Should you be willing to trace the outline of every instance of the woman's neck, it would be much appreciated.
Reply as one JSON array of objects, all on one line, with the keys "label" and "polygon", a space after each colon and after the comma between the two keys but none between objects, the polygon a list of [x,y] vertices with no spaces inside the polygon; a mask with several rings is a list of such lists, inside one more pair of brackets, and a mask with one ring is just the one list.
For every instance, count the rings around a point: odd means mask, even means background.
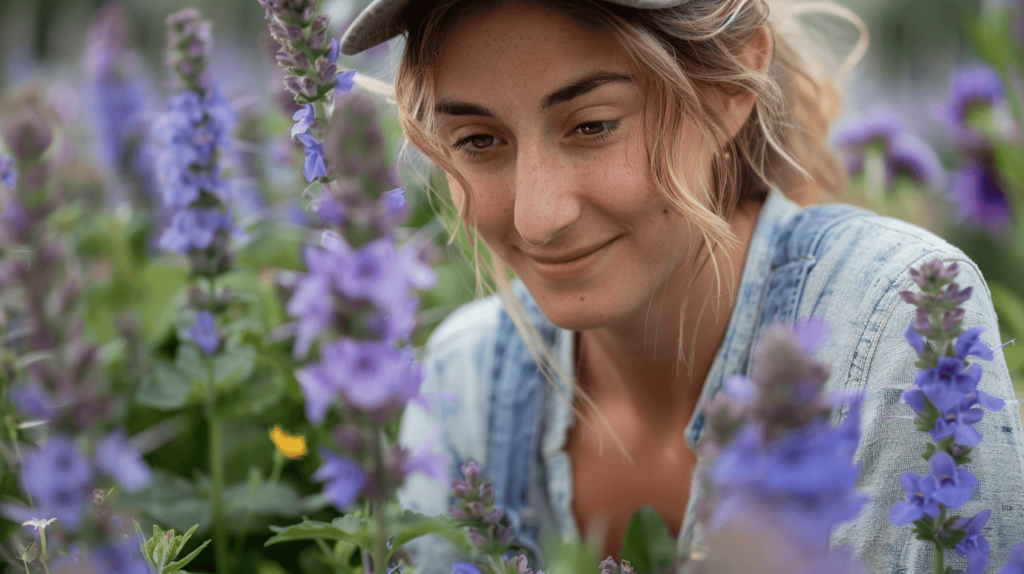
[{"label": "woman's neck", "polygon": [[701,267],[695,276],[693,263],[675,269],[662,288],[652,296],[649,306],[628,319],[615,325],[580,333],[578,353],[581,385],[591,397],[612,400],[639,414],[658,429],[687,424],[727,329],[740,279],[762,201],[748,201],[738,206],[730,220],[732,230],[739,240],[733,248],[717,254],[722,284],[721,297],[714,264],[709,261]]}]

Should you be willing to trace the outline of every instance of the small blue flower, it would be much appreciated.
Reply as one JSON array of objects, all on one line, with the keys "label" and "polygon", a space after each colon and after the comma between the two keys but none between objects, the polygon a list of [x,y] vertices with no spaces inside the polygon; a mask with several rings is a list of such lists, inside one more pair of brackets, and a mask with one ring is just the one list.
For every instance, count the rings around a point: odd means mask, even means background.
[{"label": "small blue flower", "polygon": [[136,492],[147,488],[152,482],[151,470],[140,454],[126,439],[125,432],[120,429],[112,432],[98,442],[95,453],[95,459],[97,467],[106,474],[115,478],[124,490],[128,492]]},{"label": "small blue flower", "polygon": [[149,574],[149,567],[141,555],[139,544],[132,539],[124,542],[111,544],[99,548],[89,554],[89,561],[90,571],[96,574]]},{"label": "small blue flower", "polygon": [[336,38],[332,38],[329,44],[329,48],[327,58],[329,63],[336,64],[339,53],[339,44]]},{"label": "small blue flower", "polygon": [[291,130],[291,137],[294,138],[299,134],[305,134],[316,121],[314,106],[311,104],[307,104],[293,114],[292,120],[297,120]]},{"label": "small blue flower", "polygon": [[965,367],[962,360],[952,357],[939,357],[935,368],[920,371],[916,378],[915,383],[935,406],[943,411],[950,409],[960,403],[966,395],[975,391],[982,372],[980,366],[975,364]]},{"label": "small blue flower", "polygon": [[350,92],[354,86],[354,82],[355,70],[348,70],[337,75],[334,92],[335,98],[336,96]]},{"label": "small blue flower", "polygon": [[990,562],[990,546],[988,541],[980,532],[990,518],[992,512],[989,508],[981,511],[972,517],[959,519],[953,524],[954,529],[963,530],[966,534],[965,538],[953,548],[958,555],[966,557],[968,566],[964,574],[982,574]]},{"label": "small blue flower", "polygon": [[979,408],[972,408],[963,406],[967,399],[963,403],[945,412],[936,419],[935,427],[928,432],[936,442],[953,435],[956,443],[963,446],[970,447],[978,445],[983,437],[973,426],[983,418],[983,411]]},{"label": "small blue flower", "polygon": [[975,356],[983,360],[989,361],[993,360],[994,356],[993,351],[980,340],[980,336],[986,329],[982,327],[977,327],[964,331],[957,339],[954,346],[956,357],[961,360],[965,360],[969,356]]},{"label": "small blue flower", "polygon": [[87,504],[86,496],[92,475],[92,471],[88,461],[69,441],[61,437],[51,437],[41,449],[27,453],[21,474],[22,486],[32,496],[38,514],[56,518],[63,527],[72,530],[76,529]]},{"label": "small blue flower", "polygon": [[991,68],[983,66],[977,66],[961,69],[955,72],[951,84],[951,95],[949,103],[943,109],[942,116],[952,124],[964,124],[971,109],[977,106],[992,106],[1003,100],[1004,94],[1002,83],[998,75]]},{"label": "small blue flower", "polygon": [[215,319],[211,312],[204,310],[197,313],[193,327],[189,331],[189,335],[192,340],[205,354],[210,355],[214,353],[218,348],[220,343],[216,328]]},{"label": "small blue flower", "polygon": [[972,473],[964,469],[958,469],[952,457],[944,451],[935,452],[929,461],[930,476],[936,479],[936,489],[932,495],[935,500],[949,508],[955,508],[964,504],[968,499],[973,489],[977,485],[977,480]]},{"label": "small blue flower", "polygon": [[915,328],[915,322],[912,322],[908,327],[904,334],[905,338],[918,355],[922,354],[924,351],[924,344],[923,339],[917,332]]},{"label": "small blue flower", "polygon": [[303,174],[308,182],[313,182],[327,175],[322,144],[308,134],[300,133],[295,137],[303,144],[305,156],[303,170]]},{"label": "small blue flower", "polygon": [[1007,192],[998,175],[987,166],[969,159],[960,169],[953,174],[949,188],[949,193],[959,209],[956,215],[963,221],[991,232],[997,233],[1005,229],[1011,222],[1010,208]]},{"label": "small blue flower", "polygon": [[365,470],[355,462],[347,458],[336,454],[326,449],[321,448],[318,452],[325,463],[311,476],[312,481],[325,483],[324,492],[325,497],[340,511],[344,511],[350,506],[361,491],[366,481]]},{"label": "small blue flower", "polygon": [[938,485],[935,477],[931,475],[919,476],[912,472],[905,472],[900,475],[899,480],[909,500],[895,504],[890,508],[889,517],[890,523],[896,526],[904,526],[927,516],[934,518],[939,516],[940,512],[939,502],[933,497]]},{"label": "small blue flower", "polygon": [[160,247],[168,252],[187,253],[193,250],[204,250],[209,248],[218,232],[230,230],[231,226],[226,215],[217,210],[209,209],[188,209],[175,213],[171,224],[160,237]]},{"label": "small blue flower", "polygon": [[475,564],[467,562],[461,562],[452,564],[452,574],[481,574],[481,572]]}]

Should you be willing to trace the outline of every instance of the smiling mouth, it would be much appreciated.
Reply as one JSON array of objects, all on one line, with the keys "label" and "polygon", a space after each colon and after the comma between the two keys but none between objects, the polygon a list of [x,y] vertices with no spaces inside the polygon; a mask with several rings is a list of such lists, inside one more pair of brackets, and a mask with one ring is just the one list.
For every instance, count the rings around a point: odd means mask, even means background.
[{"label": "smiling mouth", "polygon": [[616,237],[604,243],[580,249],[557,256],[547,256],[535,255],[527,253],[527,255],[536,262],[545,265],[557,265],[569,263],[579,260],[598,251],[614,242],[619,237]]}]

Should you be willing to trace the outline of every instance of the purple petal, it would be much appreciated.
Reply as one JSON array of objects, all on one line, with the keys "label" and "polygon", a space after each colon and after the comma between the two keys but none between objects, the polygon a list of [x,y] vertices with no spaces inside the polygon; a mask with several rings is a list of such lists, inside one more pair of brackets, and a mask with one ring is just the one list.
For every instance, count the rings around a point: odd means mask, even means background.
[{"label": "purple petal", "polygon": [[976,393],[977,403],[983,408],[990,411],[995,412],[1002,410],[1005,405],[1005,401],[997,397],[991,395],[983,391],[977,390]]},{"label": "purple petal", "polygon": [[924,352],[923,338],[916,332],[913,321],[908,327],[904,334],[907,341],[916,352],[919,355]]},{"label": "purple petal", "polygon": [[926,515],[919,506],[909,502],[898,502],[891,507],[889,514],[890,523],[895,526],[903,526],[909,524],[918,519],[922,518]]},{"label": "purple petal", "polygon": [[980,340],[980,336],[986,329],[982,327],[976,327],[963,332],[957,339],[955,345],[955,352],[957,359],[964,360],[969,356],[976,356],[983,360],[990,361],[994,358],[993,351]]},{"label": "purple petal", "polygon": [[335,97],[341,94],[349,93],[354,87],[354,82],[355,70],[349,70],[340,74],[336,78],[336,84],[334,92]]}]

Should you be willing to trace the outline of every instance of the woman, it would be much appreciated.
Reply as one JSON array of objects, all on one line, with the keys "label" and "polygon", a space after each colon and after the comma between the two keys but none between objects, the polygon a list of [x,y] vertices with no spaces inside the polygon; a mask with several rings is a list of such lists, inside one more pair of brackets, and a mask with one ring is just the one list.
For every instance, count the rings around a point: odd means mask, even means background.
[{"label": "woman", "polygon": [[[452,456],[452,475],[466,461],[480,461],[526,548],[545,534],[603,533],[604,553],[615,554],[629,518],[638,507],[650,504],[679,536],[682,551],[699,549],[703,535],[693,510],[703,493],[690,480],[700,462],[693,451],[705,423],[700,404],[720,389],[724,377],[748,371],[757,334],[774,322],[821,316],[834,330],[818,357],[833,365],[829,388],[865,391],[860,487],[874,499],[858,520],[834,532],[835,544],[848,545],[874,571],[929,572],[930,548],[887,522],[888,507],[905,498],[897,476],[908,469],[924,474],[923,443],[898,395],[913,379],[915,356],[902,335],[913,314],[896,293],[911,286],[907,270],[933,258],[961,261],[961,285],[974,287],[965,326],[986,326],[986,344],[999,344],[997,323],[984,280],[963,253],[922,229],[841,205],[801,209],[787,197],[814,187],[840,189],[843,173],[823,144],[828,83],[801,59],[791,39],[780,34],[764,0],[377,0],[351,25],[341,49],[351,55],[404,33],[408,40],[394,86],[400,117],[407,139],[445,171],[455,208],[498,295],[465,305],[438,327],[427,346],[425,393],[440,398],[431,412],[411,406],[403,422],[402,441],[414,444],[440,424],[439,449]],[[964,513],[998,507],[990,523],[994,565],[1004,562],[1008,545],[1024,538],[1023,456],[1020,419],[1009,409],[984,418],[982,444],[972,455],[980,486]],[[403,504],[422,513],[442,514],[450,504],[447,485],[413,480],[404,492]],[[985,369],[981,388],[1004,399],[1014,396],[1000,353]],[[421,547],[420,563],[444,572],[443,544]],[[511,285],[506,268],[519,278]]]}]

